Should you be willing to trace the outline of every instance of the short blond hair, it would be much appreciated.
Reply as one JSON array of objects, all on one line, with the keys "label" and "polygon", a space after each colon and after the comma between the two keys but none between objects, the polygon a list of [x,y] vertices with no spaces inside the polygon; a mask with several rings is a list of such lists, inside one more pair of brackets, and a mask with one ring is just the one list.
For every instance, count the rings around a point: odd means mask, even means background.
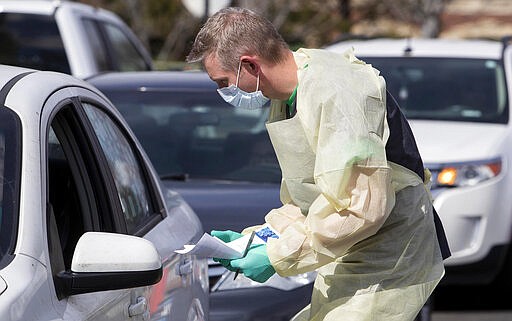
[{"label": "short blond hair", "polygon": [[197,35],[194,42],[191,50],[186,60],[190,63],[197,62],[202,62],[213,54],[216,56],[220,64],[222,69],[233,71],[237,70],[240,57],[245,54],[255,54],[267,61],[271,63],[280,63],[285,57],[284,51],[289,49],[287,44],[269,20],[247,9],[235,7],[229,7],[219,11],[209,18]]}]

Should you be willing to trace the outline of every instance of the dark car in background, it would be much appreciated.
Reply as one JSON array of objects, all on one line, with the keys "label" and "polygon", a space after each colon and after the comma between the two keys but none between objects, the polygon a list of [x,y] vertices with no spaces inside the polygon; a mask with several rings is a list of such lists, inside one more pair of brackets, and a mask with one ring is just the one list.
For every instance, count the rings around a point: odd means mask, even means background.
[{"label": "dark car in background", "polygon": [[[265,127],[269,109],[249,110],[234,108],[223,101],[216,91],[216,86],[205,72],[154,72],[110,73],[93,77],[87,80],[101,90],[120,111],[142,144],[158,173],[166,186],[180,193],[198,215],[205,231],[230,229],[238,232],[248,226],[262,224],[267,211],[282,205],[279,199],[281,172]],[[210,261],[210,320],[236,321],[253,320],[288,320],[298,311],[309,303],[315,272],[286,278],[275,275],[262,285],[240,275],[235,281],[232,273]]]}]

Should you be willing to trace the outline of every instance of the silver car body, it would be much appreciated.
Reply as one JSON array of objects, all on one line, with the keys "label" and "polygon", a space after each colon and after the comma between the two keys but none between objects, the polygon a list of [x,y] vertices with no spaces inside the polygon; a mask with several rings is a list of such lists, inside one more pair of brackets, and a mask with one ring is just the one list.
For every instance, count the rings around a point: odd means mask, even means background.
[{"label": "silver car body", "polygon": [[[176,192],[161,189],[159,179],[138,142],[115,108],[93,87],[71,76],[53,72],[44,72],[0,65],[0,109],[8,109],[16,114],[21,123],[21,165],[19,191],[19,209],[16,214],[18,224],[14,246],[2,261],[0,272],[0,317],[1,321],[21,320],[206,320],[208,313],[208,288],[207,261],[191,256],[179,256],[173,252],[185,244],[196,241],[202,234],[202,228],[196,215]],[[156,202],[161,206],[148,228],[132,232],[113,229],[124,234],[133,234],[152,242],[160,257],[163,268],[163,278],[155,285],[130,287],[119,289],[71,295],[59,295],[55,281],[55,264],[52,260],[51,233],[47,201],[48,176],[46,163],[48,151],[50,123],[67,104],[80,104],[87,101],[92,103],[111,118],[127,139],[146,174],[146,181]]]}]

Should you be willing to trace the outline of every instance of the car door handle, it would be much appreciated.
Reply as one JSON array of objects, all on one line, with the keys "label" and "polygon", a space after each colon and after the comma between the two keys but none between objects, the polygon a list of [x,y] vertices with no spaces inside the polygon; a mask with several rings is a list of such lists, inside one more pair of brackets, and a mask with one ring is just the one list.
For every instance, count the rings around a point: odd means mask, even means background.
[{"label": "car door handle", "polygon": [[130,305],[128,309],[129,315],[131,317],[136,316],[143,315],[142,319],[145,320],[149,320],[149,313],[148,306],[146,298],[141,296],[137,298],[136,303]]},{"label": "car door handle", "polygon": [[183,261],[182,261],[178,267],[178,271],[177,271],[180,276],[184,276],[189,274],[192,273],[192,261],[188,259],[187,259]]}]

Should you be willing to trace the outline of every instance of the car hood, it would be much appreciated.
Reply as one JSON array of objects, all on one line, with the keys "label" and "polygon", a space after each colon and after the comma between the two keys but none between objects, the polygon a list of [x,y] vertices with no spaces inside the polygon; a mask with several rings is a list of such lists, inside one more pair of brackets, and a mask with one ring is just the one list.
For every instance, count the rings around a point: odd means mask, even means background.
[{"label": "car hood", "polygon": [[282,205],[279,199],[280,184],[253,183],[226,181],[204,180],[192,180],[194,179],[181,182],[168,180],[164,180],[165,187],[177,191],[194,210],[202,223],[205,232],[209,232],[212,230],[227,230],[240,231],[245,227],[262,224],[264,223],[264,216],[272,209]]},{"label": "car hood", "polygon": [[423,160],[427,164],[433,164],[479,160],[489,159],[499,156],[499,148],[506,136],[507,126],[503,124],[473,123],[465,122],[434,121],[424,120],[409,120],[410,124]]}]

